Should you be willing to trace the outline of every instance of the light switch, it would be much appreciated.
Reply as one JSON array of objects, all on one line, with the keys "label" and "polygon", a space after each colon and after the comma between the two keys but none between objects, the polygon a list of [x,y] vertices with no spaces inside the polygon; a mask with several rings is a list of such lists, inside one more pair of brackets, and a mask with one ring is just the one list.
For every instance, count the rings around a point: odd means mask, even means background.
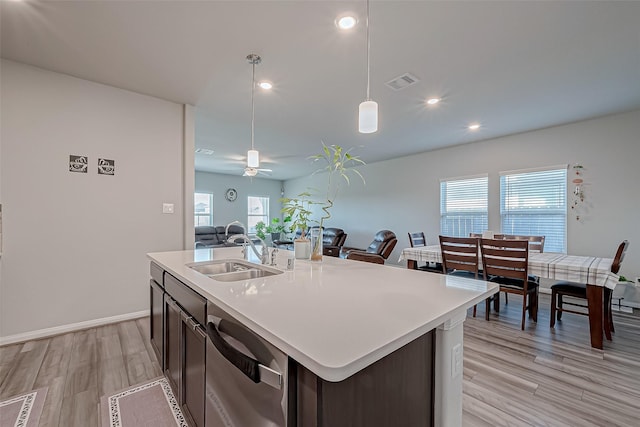
[{"label": "light switch", "polygon": [[163,203],[163,213],[166,214],[173,214],[174,212],[174,204],[170,203]]}]

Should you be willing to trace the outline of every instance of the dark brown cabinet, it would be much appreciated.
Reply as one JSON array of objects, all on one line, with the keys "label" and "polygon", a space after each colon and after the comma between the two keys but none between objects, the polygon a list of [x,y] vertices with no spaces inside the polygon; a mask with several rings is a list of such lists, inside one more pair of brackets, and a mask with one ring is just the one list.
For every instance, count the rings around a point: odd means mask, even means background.
[{"label": "dark brown cabinet", "polygon": [[204,427],[205,409],[205,378],[206,332],[202,325],[205,321],[206,311],[206,300],[169,274],[165,274],[164,281],[165,288],[164,303],[164,371],[184,414],[192,427]]},{"label": "dark brown cabinet", "polygon": [[167,294],[165,298],[165,352],[164,356],[165,364],[164,369],[165,375],[171,386],[178,401],[181,401],[180,393],[181,377],[181,333],[182,329],[181,310],[175,301]]},{"label": "dark brown cabinet", "polygon": [[164,370],[164,290],[153,278],[150,282],[150,342],[162,370]]},{"label": "dark brown cabinet", "polygon": [[183,355],[182,378],[182,387],[183,394],[181,402],[183,411],[188,418],[192,421],[195,426],[204,427],[205,409],[205,373],[206,337],[205,329],[183,311],[182,319]]}]

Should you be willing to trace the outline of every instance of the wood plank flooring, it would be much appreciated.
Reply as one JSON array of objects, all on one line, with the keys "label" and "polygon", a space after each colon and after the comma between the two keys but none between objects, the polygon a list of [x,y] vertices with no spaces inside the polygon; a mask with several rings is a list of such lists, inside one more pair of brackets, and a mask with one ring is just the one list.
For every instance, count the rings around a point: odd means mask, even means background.
[{"label": "wood plank flooring", "polygon": [[161,372],[154,353],[148,346],[148,317],[24,343],[0,347],[0,400],[47,385],[48,390],[39,427],[99,427],[98,408],[100,397],[159,376]]},{"label": "wood plank flooring", "polygon": [[[538,325],[527,319],[525,332],[520,330],[520,300],[511,294],[507,306],[502,303],[499,315],[492,313],[489,323],[484,320],[483,304],[479,305],[476,319],[469,316],[465,324],[463,426],[566,426],[577,427],[640,426],[640,316],[614,312],[615,335],[612,342],[605,341],[603,352],[589,347],[588,318],[566,313],[554,329],[549,329],[549,296],[541,295]],[[45,386],[49,387],[40,426],[89,427],[98,426],[98,404],[101,396],[162,375],[149,342],[148,319],[144,318],[29,342],[0,347],[0,399]]]}]

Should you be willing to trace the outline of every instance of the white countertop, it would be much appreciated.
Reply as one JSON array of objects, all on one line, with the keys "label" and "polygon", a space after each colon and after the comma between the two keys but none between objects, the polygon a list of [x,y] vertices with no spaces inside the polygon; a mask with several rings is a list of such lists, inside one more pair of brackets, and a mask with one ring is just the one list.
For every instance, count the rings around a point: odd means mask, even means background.
[{"label": "white countertop", "polygon": [[[147,254],[151,259],[288,355],[326,381],[341,381],[368,366],[497,292],[498,286],[492,283],[363,262],[327,257],[320,263],[295,259],[295,269],[279,275],[235,282],[219,282],[197,272],[185,265],[194,262],[229,258],[242,259],[240,248],[215,248]],[[281,250],[278,257],[278,269],[285,270],[287,251]]]}]

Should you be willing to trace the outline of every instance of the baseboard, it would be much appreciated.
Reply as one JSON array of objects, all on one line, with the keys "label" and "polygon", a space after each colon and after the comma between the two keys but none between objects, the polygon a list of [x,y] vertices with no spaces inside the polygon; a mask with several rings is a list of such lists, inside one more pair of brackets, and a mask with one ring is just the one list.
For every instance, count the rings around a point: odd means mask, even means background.
[{"label": "baseboard", "polygon": [[149,315],[149,309],[137,312],[129,313],[115,316],[97,319],[49,328],[12,335],[4,337],[0,337],[0,346],[38,339],[95,327],[144,317]]}]

